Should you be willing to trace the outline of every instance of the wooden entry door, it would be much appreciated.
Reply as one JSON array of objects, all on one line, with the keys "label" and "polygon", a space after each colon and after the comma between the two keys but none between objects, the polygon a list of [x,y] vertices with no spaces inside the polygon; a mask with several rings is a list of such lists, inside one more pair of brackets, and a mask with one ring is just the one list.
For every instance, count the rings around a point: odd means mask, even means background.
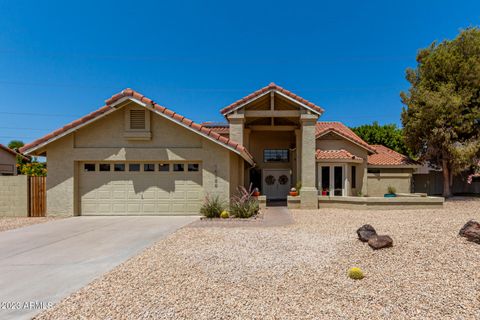
[{"label": "wooden entry door", "polygon": [[264,169],[262,177],[262,189],[263,193],[267,196],[267,200],[282,200],[286,199],[289,193],[291,185],[291,177],[289,169]]}]

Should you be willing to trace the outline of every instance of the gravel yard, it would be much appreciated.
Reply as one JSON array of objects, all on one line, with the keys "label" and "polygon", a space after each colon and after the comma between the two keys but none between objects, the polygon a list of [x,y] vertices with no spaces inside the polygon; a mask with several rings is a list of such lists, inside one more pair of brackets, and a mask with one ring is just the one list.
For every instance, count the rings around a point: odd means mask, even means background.
[{"label": "gravel yard", "polygon": [[0,217],[0,232],[3,231],[20,228],[26,226],[34,224],[43,223],[57,218],[47,217]]},{"label": "gravel yard", "polygon": [[[287,226],[258,228],[200,228],[188,227],[181,229],[66,299],[56,306],[40,315],[37,319],[169,319],[173,318],[202,319],[401,319],[409,318],[428,319],[480,319],[480,246],[457,237],[458,230],[471,218],[480,220],[480,200],[457,199],[446,203],[444,209],[368,211],[361,210],[325,209],[313,211],[293,210],[295,223]],[[380,234],[390,234],[394,241],[394,247],[374,252],[367,245],[357,240],[355,230],[365,223],[371,223]],[[346,270],[353,266],[362,267],[366,276],[363,280],[355,281],[346,277]]]}]

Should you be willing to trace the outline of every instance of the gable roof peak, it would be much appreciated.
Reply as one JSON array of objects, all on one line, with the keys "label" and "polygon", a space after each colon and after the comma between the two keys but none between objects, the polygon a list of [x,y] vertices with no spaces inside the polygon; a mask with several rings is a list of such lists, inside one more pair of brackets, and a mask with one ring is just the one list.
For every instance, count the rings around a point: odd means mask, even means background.
[{"label": "gable roof peak", "polygon": [[274,91],[288,99],[293,100],[301,105],[305,108],[310,110],[319,115],[321,115],[324,111],[324,109],[284,88],[272,82],[270,84],[248,95],[221,109],[221,114],[225,116],[230,113],[257,99],[271,91]]}]

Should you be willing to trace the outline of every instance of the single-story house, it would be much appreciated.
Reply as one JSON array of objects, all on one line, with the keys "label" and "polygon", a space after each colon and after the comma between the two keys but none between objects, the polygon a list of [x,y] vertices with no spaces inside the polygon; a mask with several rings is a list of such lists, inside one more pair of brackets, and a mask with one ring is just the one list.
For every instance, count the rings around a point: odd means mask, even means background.
[{"label": "single-story house", "polygon": [[17,175],[17,167],[16,169],[17,157],[18,153],[4,145],[0,144],[0,175]]},{"label": "single-story house", "polygon": [[319,122],[324,109],[275,84],[266,86],[220,110],[228,123],[223,124],[209,123],[198,124],[167,108],[131,89],[126,89],[108,99],[103,107],[23,147],[21,151],[28,154],[47,157],[49,168],[47,180],[47,215],[187,214],[197,213],[206,194],[218,195],[228,201],[239,185],[257,187],[269,199],[286,199],[291,188],[301,183],[300,201],[303,208],[317,208],[319,195],[337,197],[357,195],[380,196],[387,192],[388,186],[394,186],[398,192],[410,193],[412,173],[419,164],[383,146],[369,145],[340,122]]}]

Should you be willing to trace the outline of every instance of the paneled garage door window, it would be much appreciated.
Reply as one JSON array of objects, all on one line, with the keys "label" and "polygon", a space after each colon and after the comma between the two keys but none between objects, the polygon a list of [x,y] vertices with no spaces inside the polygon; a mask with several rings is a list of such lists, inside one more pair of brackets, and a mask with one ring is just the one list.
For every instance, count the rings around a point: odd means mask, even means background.
[{"label": "paneled garage door window", "polygon": [[144,164],[144,172],[151,172],[155,171],[155,165],[153,164]]},{"label": "paneled garage door window", "polygon": [[182,163],[176,163],[174,164],[173,165],[173,171],[176,172],[183,172],[185,168],[184,169],[184,164]]},{"label": "paneled garage door window", "polygon": [[162,172],[169,172],[170,170],[170,164],[166,163],[163,163],[159,164],[159,171]]},{"label": "paneled garage door window", "polygon": [[110,164],[103,164],[103,163],[99,165],[99,171],[110,171]]},{"label": "paneled garage door window", "polygon": [[94,172],[96,168],[96,165],[94,164],[89,163],[85,163],[84,166],[84,171],[87,172]]},{"label": "paneled garage door window", "polygon": [[125,164],[121,163],[118,163],[114,164],[114,171],[118,172],[122,172],[125,171]]},{"label": "paneled garage door window", "polygon": [[132,172],[139,172],[140,170],[140,164],[129,164],[129,171]]},{"label": "paneled garage door window", "polygon": [[188,166],[188,171],[191,172],[195,172],[199,171],[199,164],[197,163],[189,163]]}]

